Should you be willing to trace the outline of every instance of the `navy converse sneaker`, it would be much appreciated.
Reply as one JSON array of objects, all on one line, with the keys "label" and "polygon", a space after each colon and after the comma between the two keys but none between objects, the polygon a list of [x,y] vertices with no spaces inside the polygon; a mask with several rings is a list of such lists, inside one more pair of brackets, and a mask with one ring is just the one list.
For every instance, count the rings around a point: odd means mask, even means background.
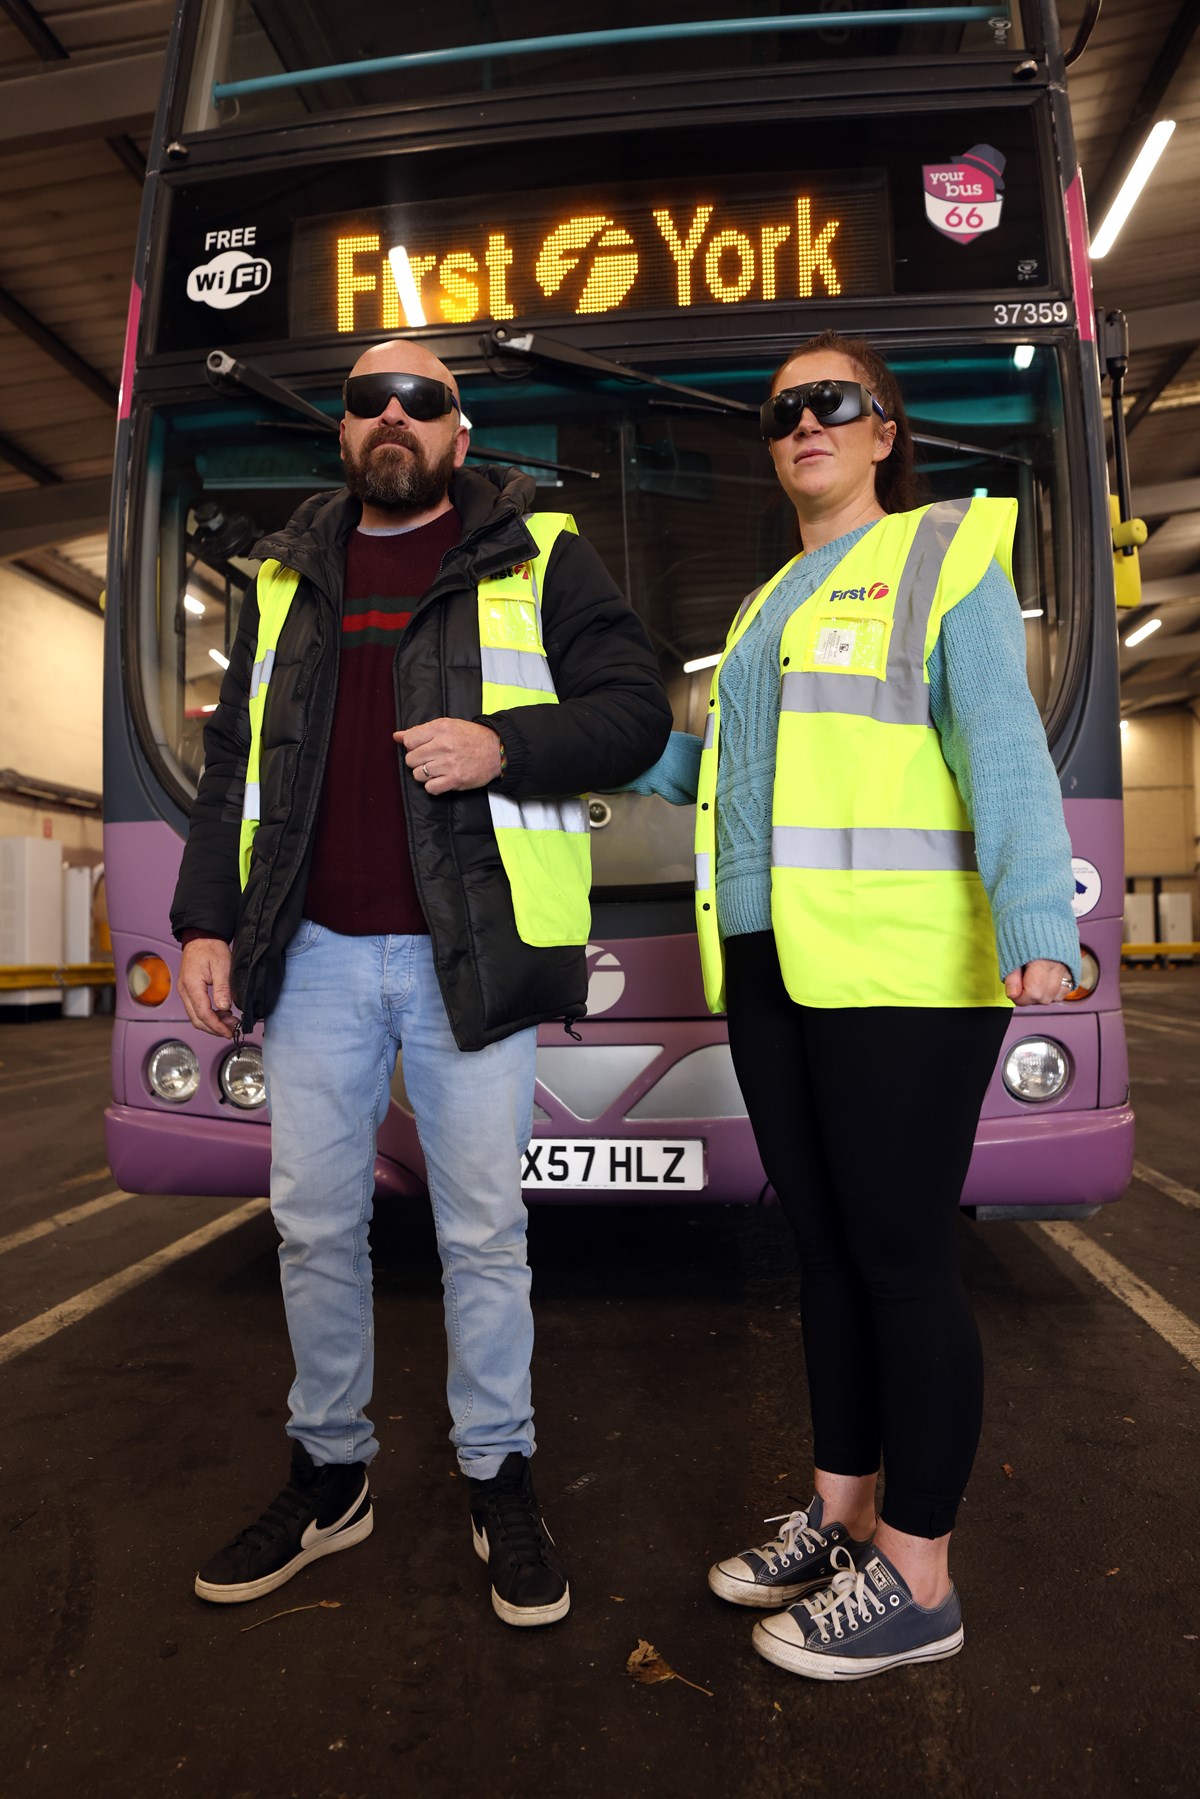
[{"label": "navy converse sneaker", "polygon": [[570,1588],[539,1511],[527,1458],[515,1451],[508,1454],[496,1476],[489,1480],[469,1479],[473,1543],[477,1555],[489,1565],[493,1610],[507,1624],[524,1627],[550,1624],[566,1616],[570,1608]]},{"label": "navy converse sneaker", "polygon": [[834,1570],[831,1586],[779,1614],[758,1621],[751,1636],[758,1654],[791,1672],[822,1680],[860,1679],[906,1663],[944,1659],[959,1653],[964,1640],[959,1599],[953,1587],[940,1606],[930,1609],[917,1606],[903,1577],[880,1551],[872,1550],[856,1569],[847,1550],[839,1547],[831,1554]]},{"label": "navy converse sneaker", "polygon": [[213,1603],[238,1603],[257,1599],[287,1582],[308,1563],[362,1541],[374,1528],[365,1464],[315,1464],[303,1444],[293,1440],[290,1477],[286,1487],[259,1518],[205,1564],[195,1578],[196,1595]]},{"label": "navy converse sneaker", "polygon": [[710,1567],[707,1580],[712,1592],[734,1604],[767,1609],[791,1602],[829,1583],[834,1571],[830,1558],[835,1547],[845,1546],[855,1558],[869,1546],[852,1539],[842,1523],[824,1521],[823,1500],[815,1495],[807,1508],[763,1521],[781,1523],[782,1528],[774,1540]]}]

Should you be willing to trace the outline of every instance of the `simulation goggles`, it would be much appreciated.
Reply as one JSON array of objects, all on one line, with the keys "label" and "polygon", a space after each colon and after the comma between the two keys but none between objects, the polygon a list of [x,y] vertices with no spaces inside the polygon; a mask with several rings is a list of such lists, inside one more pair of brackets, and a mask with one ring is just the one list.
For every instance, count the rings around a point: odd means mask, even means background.
[{"label": "simulation goggles", "polygon": [[346,411],[359,418],[368,419],[379,417],[386,409],[391,399],[395,398],[410,419],[425,422],[442,417],[452,410],[461,411],[458,399],[447,384],[432,378],[400,373],[383,372],[349,376],[344,385],[343,394]]},{"label": "simulation goggles", "polygon": [[760,407],[760,427],[765,440],[781,439],[794,431],[805,409],[810,410],[822,425],[842,425],[874,412],[886,421],[886,411],[869,389],[858,383],[826,379],[783,389],[770,396]]}]

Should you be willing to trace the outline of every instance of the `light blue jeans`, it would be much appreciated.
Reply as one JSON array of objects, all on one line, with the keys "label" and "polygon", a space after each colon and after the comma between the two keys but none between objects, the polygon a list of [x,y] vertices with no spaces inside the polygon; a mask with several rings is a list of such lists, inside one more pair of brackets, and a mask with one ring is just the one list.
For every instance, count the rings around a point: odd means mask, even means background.
[{"label": "light blue jeans", "polygon": [[271,1207],[280,1235],[281,1281],[296,1370],[288,1429],[319,1463],[369,1462],[379,1449],[365,1409],[371,1398],[374,1355],[369,1236],[377,1130],[387,1111],[397,1049],[424,1154],[443,1275],[451,1435],[463,1473],[491,1479],[509,1451],[534,1452],[530,1374],[533,1332],[520,1169],[532,1126],[536,1032],[529,1028],[474,1053],[456,1046],[438,985],[429,936],[347,937],[305,920],[288,946],[282,993],[264,1028],[264,1053],[272,1126]]}]

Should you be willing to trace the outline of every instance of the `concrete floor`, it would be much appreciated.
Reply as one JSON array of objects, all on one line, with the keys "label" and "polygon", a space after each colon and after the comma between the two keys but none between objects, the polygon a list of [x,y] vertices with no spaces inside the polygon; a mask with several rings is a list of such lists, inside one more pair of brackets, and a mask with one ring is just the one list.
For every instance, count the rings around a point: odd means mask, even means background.
[{"label": "concrete floor", "polygon": [[[840,1689],[791,1678],[752,1653],[749,1617],[708,1595],[707,1563],[760,1537],[759,1520],[807,1499],[806,1429],[792,1251],[777,1212],[713,1207],[539,1210],[531,1222],[537,1317],[538,1493],[571,1569],[574,1611],[562,1627],[516,1633],[493,1618],[445,1433],[440,1295],[431,1235],[421,1209],[391,1209],[377,1221],[376,1532],[365,1546],[311,1567],[278,1594],[247,1608],[207,1608],[190,1591],[195,1565],[259,1510],[284,1480],[283,1404],[290,1372],[269,1220],[261,1215],[7,1362],[0,1500],[0,1793],[109,1799],[417,1796],[816,1795],[1177,1795],[1197,1790],[1196,1373],[1180,1353],[1037,1226],[962,1224],[963,1255],[989,1358],[988,1422],[954,1554],[968,1641],[959,1658]],[[0,1025],[1,1238],[112,1190],[101,1147],[108,1021]],[[231,1210],[230,1201],[136,1198],[0,1253],[0,1336]],[[1127,981],[1141,1164],[1190,1190],[1197,1186],[1200,971],[1134,974]],[[1084,1232],[1164,1300],[1199,1322],[1194,1207],[1142,1179]],[[624,1664],[641,1636],[697,1686],[633,1683]]]}]

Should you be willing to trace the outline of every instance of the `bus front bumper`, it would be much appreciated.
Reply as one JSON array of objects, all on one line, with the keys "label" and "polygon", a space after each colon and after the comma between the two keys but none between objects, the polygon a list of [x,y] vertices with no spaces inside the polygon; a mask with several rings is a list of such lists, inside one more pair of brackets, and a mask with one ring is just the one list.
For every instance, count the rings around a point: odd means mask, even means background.
[{"label": "bus front bumper", "polygon": [[1047,1208],[1042,1214],[1070,1217],[1078,1208],[1092,1209],[1122,1197],[1131,1182],[1134,1153],[1134,1112],[1129,1105],[1073,1113],[1060,1110],[1043,1117],[1027,1116],[981,1119],[961,1204],[991,1219],[1010,1213],[1018,1218],[1023,1208]]},{"label": "bus front bumper", "polygon": [[[118,1185],[129,1192],[168,1195],[202,1194],[219,1197],[251,1198],[270,1194],[271,1138],[269,1124],[113,1104],[105,1111],[105,1134],[109,1166]],[[388,1157],[376,1157],[375,1180],[377,1192],[394,1197],[422,1197],[425,1186],[409,1169]]]}]

